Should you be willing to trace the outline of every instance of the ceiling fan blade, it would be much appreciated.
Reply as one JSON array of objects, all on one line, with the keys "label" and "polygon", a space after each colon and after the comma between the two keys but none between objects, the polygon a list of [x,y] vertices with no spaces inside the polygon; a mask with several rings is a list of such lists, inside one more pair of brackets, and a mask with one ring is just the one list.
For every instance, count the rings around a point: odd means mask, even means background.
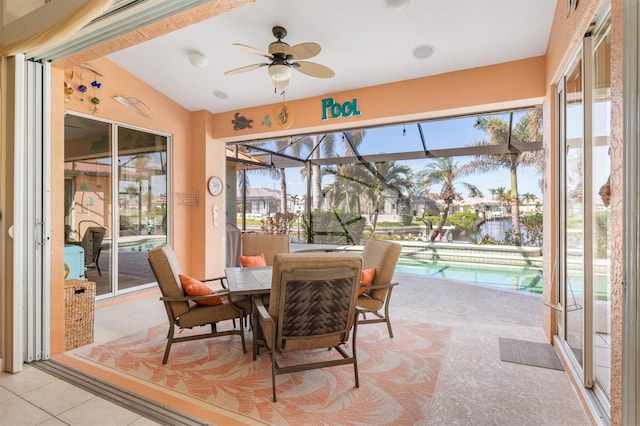
[{"label": "ceiling fan blade", "polygon": [[320,64],[312,62],[301,61],[293,63],[293,68],[300,72],[308,75],[313,77],[322,78],[331,78],[335,76],[335,72],[330,68]]},{"label": "ceiling fan blade", "polygon": [[261,67],[270,65],[267,63],[260,63],[258,64],[254,64],[234,69],[225,72],[224,74],[227,75],[236,74],[249,71],[260,68]]},{"label": "ceiling fan blade", "polygon": [[310,42],[306,42],[292,46],[288,49],[285,54],[292,56],[294,60],[303,59],[308,59],[313,57],[319,54],[321,50],[320,44]]},{"label": "ceiling fan blade", "polygon": [[266,51],[246,45],[238,43],[234,43],[233,46],[237,47],[249,53],[254,54],[261,56],[263,56],[270,59],[273,59],[273,55]]}]

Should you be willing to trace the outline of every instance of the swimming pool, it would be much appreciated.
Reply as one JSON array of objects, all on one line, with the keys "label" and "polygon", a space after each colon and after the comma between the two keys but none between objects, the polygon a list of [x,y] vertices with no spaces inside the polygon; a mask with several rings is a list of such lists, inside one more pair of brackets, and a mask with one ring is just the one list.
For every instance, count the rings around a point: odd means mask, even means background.
[{"label": "swimming pool", "polygon": [[[156,247],[166,244],[166,236],[160,235],[155,236],[149,236],[123,237],[119,239],[118,248],[119,252],[147,252]],[[105,239],[102,245],[102,250],[107,251],[111,249],[111,239]]]},{"label": "swimming pool", "polygon": [[496,288],[528,292],[542,295],[542,270],[536,268],[480,265],[481,264],[467,265],[421,262],[404,263],[401,258],[396,268],[397,272],[406,273],[452,279]]}]

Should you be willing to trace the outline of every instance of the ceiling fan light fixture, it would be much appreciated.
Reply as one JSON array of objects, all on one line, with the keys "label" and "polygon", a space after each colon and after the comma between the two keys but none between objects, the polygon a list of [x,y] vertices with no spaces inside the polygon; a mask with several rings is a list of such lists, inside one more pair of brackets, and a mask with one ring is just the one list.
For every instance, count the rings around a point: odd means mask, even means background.
[{"label": "ceiling fan light fixture", "polygon": [[190,51],[188,54],[188,58],[190,63],[195,67],[198,68],[204,68],[208,63],[208,61],[204,54],[200,52],[196,51]]},{"label": "ceiling fan light fixture", "polygon": [[276,89],[282,89],[287,86],[292,75],[292,69],[289,65],[281,64],[273,64],[268,67],[268,71],[271,78],[272,82]]},{"label": "ceiling fan light fixture", "polygon": [[385,3],[388,8],[396,11],[401,10],[405,8],[409,5],[410,1],[411,0],[385,0]]}]

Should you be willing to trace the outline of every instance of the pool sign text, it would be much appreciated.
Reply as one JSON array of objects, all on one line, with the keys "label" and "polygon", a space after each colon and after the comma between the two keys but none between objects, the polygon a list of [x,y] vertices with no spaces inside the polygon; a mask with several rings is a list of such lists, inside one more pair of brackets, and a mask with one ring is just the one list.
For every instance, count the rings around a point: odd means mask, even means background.
[{"label": "pool sign text", "polygon": [[362,114],[358,109],[358,101],[355,97],[353,100],[342,103],[335,102],[333,98],[326,98],[322,100],[322,121],[326,120],[330,117],[336,119],[342,117],[358,116]]}]

